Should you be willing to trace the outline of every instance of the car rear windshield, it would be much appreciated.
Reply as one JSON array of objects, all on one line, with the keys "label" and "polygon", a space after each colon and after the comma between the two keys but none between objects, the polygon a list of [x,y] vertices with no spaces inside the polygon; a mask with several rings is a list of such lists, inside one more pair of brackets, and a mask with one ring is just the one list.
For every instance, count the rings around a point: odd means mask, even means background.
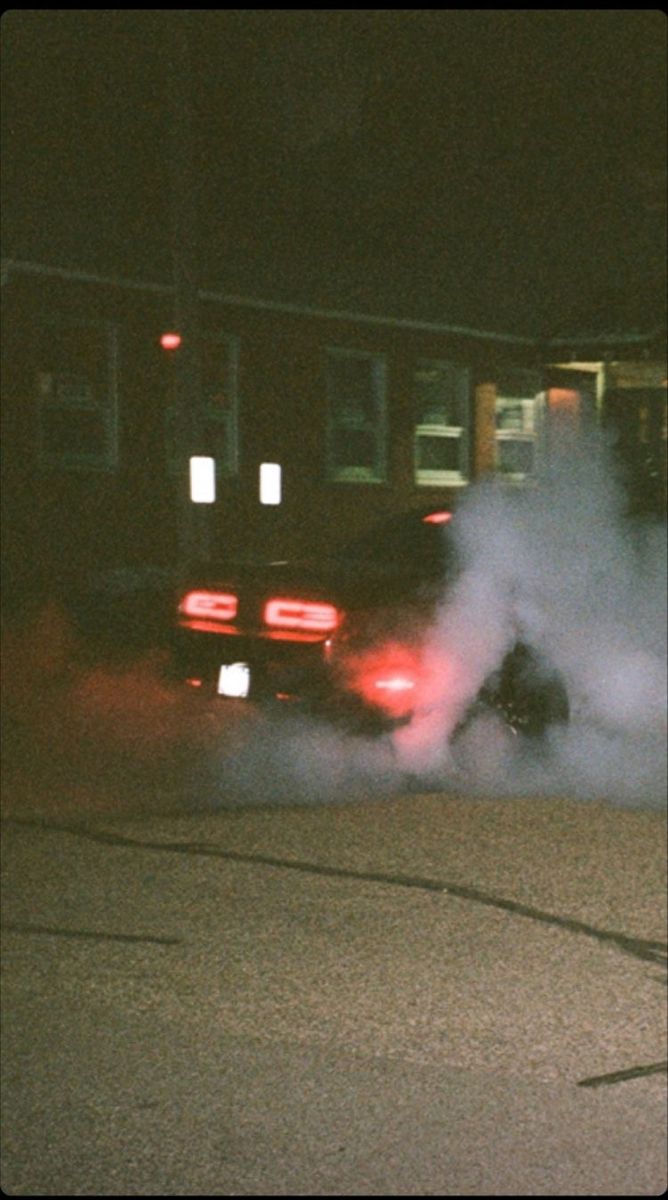
[{"label": "car rear windshield", "polygon": [[346,563],[370,564],[376,567],[392,571],[409,570],[431,576],[441,576],[451,569],[454,555],[449,528],[442,525],[425,523],[421,515],[407,514],[381,523],[343,547],[339,557]]}]

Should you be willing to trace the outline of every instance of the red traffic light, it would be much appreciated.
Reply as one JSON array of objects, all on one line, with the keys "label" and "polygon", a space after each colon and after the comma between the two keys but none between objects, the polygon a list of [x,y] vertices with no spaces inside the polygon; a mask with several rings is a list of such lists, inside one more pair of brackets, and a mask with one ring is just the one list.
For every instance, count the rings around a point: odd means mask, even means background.
[{"label": "red traffic light", "polygon": [[179,348],[182,340],[180,334],[176,332],[164,332],[160,338],[160,344],[163,349],[168,350],[174,350]]}]

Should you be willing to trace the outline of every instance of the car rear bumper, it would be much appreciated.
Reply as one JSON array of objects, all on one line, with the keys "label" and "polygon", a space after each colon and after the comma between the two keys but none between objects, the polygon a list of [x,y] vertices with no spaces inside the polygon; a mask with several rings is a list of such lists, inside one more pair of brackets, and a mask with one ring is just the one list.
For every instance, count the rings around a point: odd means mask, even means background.
[{"label": "car rear bumper", "polygon": [[198,681],[208,691],[216,688],[221,666],[236,663],[246,663],[250,670],[250,689],[248,698],[255,700],[282,696],[299,698],[324,693],[330,684],[323,643],[282,640],[266,640],[242,635],[230,637],[223,634],[192,630],[176,629],[173,641],[173,668],[178,678],[193,682]]},{"label": "car rear bumper", "polygon": [[250,687],[246,698],[249,702],[263,704],[278,701],[292,702],[308,712],[353,732],[374,734],[385,732],[405,723],[370,705],[354,693],[339,687],[326,659],[324,644],[264,640],[241,635],[232,637],[188,629],[176,629],[173,643],[172,670],[177,679],[202,688],[203,695],[217,694],[221,665],[247,664],[250,670]]}]

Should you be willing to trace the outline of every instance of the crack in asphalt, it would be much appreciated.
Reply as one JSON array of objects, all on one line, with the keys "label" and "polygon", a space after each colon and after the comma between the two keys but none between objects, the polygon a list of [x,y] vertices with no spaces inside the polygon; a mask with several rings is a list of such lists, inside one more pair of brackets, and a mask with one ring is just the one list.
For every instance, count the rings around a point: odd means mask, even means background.
[{"label": "crack in asphalt", "polygon": [[[447,894],[534,920],[615,945],[623,952],[644,961],[666,963],[668,947],[663,942],[635,937],[616,931],[601,929],[584,922],[544,911],[523,903],[494,895],[469,886],[423,877],[381,872],[365,872],[273,856],[228,850],[211,843],[149,841],[80,826],[34,819],[6,818],[1,824],[45,829],[72,834],[98,843],[123,847],[214,857],[229,861],[263,865],[334,878],[349,879]],[[3,929],[22,933],[92,939],[98,941],[147,942],[165,945],[180,944],[181,939],[146,935],[114,934],[13,923],[3,923]],[[632,1067],[578,1080],[575,1086],[593,1088],[667,1072],[668,1062],[662,1061]]]},{"label": "crack in asphalt", "polygon": [[588,1077],[577,1082],[578,1087],[596,1087],[661,1073],[668,1071],[668,1060],[645,1065],[637,1066],[601,1075]]},{"label": "crack in asphalt", "polygon": [[141,935],[84,930],[76,930],[53,926],[49,926],[30,923],[10,922],[3,921],[0,926],[1,931],[60,937],[89,939],[102,942],[107,941],[118,941],[128,943],[149,943],[161,945],[176,945],[181,944],[183,939],[156,935]]},{"label": "crack in asphalt", "polygon": [[665,942],[631,936],[618,931],[602,929],[582,921],[552,913],[466,885],[424,877],[382,872],[367,872],[269,855],[228,850],[212,843],[155,841],[131,838],[124,835],[92,829],[86,826],[24,818],[6,818],[2,824],[45,829],[67,833],[97,842],[121,847],[214,857],[235,862],[263,865],[326,877],[348,879],[447,894],[563,929],[614,945],[623,952],[641,960],[666,965],[668,948]]}]

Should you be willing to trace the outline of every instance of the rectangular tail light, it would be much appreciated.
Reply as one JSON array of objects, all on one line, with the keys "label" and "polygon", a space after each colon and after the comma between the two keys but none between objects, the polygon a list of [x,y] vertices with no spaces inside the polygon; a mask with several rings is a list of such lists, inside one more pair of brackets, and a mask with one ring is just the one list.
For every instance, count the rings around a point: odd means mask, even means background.
[{"label": "rectangular tail light", "polygon": [[263,618],[266,625],[275,629],[294,630],[325,635],[332,632],[338,623],[339,615],[336,607],[328,603],[287,598],[271,598],[264,606]]},{"label": "rectangular tail light", "polygon": [[238,604],[238,599],[235,594],[206,589],[189,591],[182,598],[179,604],[179,615],[195,619],[224,622],[233,620],[237,616]]}]

